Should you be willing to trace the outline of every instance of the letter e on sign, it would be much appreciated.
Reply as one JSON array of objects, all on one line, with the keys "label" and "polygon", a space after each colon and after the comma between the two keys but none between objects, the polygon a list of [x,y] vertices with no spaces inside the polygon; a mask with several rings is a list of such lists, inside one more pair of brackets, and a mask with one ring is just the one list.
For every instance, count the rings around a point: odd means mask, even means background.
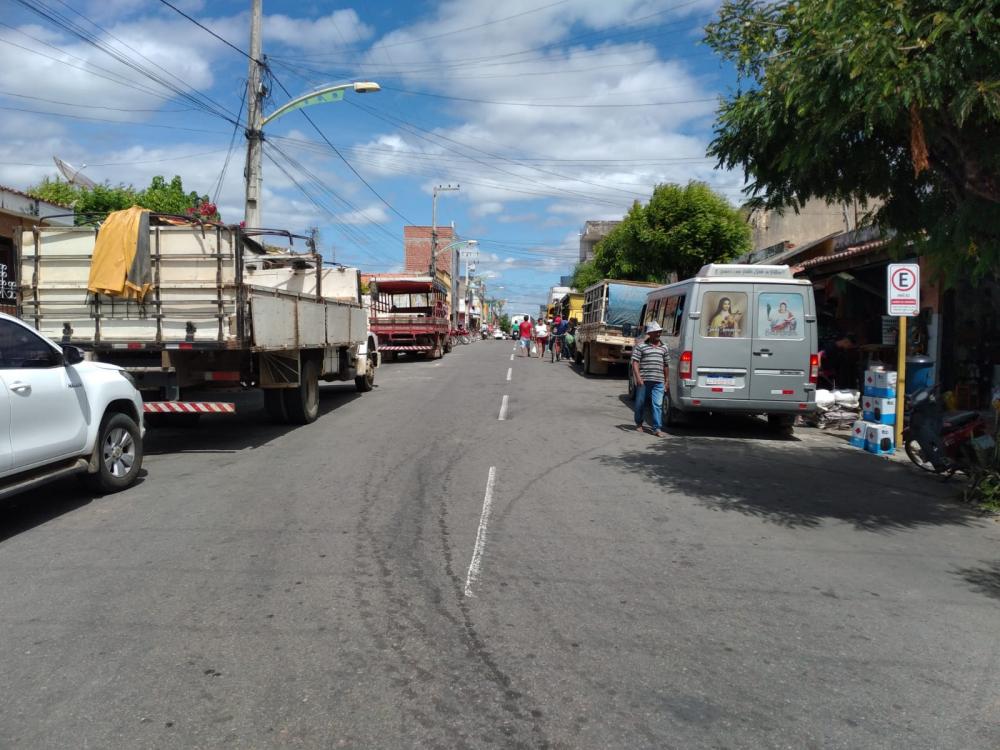
[{"label": "letter e on sign", "polygon": [[887,277],[887,314],[891,316],[906,316],[910,317],[918,315],[920,310],[920,269],[917,263],[888,264]]}]

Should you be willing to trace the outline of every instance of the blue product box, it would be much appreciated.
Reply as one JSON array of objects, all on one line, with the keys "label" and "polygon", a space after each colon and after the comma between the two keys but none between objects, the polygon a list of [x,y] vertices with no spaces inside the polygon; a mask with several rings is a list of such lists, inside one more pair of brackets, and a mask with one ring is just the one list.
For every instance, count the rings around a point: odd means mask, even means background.
[{"label": "blue product box", "polygon": [[892,426],[881,424],[874,424],[868,426],[866,433],[865,450],[876,455],[891,455],[895,453],[894,440],[894,430]]},{"label": "blue product box", "polygon": [[869,423],[862,420],[857,420],[852,425],[850,439],[850,445],[859,448],[864,449],[866,444],[866,434]]}]

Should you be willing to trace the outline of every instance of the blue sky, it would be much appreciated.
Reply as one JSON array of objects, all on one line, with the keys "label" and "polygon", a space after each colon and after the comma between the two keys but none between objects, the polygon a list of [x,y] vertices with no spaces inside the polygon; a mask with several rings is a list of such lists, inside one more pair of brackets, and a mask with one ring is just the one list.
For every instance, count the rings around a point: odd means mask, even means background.
[{"label": "blue sky", "polygon": [[[301,232],[316,225],[325,255],[370,271],[398,270],[402,263],[402,225],[430,223],[433,185],[460,184],[461,189],[438,197],[438,222],[481,244],[477,272],[487,277],[489,295],[509,299],[508,310],[533,309],[578,259],[578,233],[587,219],[620,219],[634,200],[644,201],[658,182],[707,181],[736,203],[742,175],[716,171],[705,155],[718,94],[733,84],[733,75],[699,40],[718,3],[714,0],[471,0],[341,3],[264,0],[264,48],[273,74],[267,112],[318,85],[358,80],[377,80],[383,91],[308,109],[309,117],[341,154],[335,154],[302,114],[289,113],[266,128],[263,224]],[[186,189],[217,196],[224,221],[242,220],[244,136],[232,121],[241,119],[248,59],[157,0],[0,0],[0,184],[20,189],[56,174],[51,158],[57,154],[95,180],[144,186],[154,174],[183,176]],[[248,48],[250,0],[170,0],[241,51]]]}]

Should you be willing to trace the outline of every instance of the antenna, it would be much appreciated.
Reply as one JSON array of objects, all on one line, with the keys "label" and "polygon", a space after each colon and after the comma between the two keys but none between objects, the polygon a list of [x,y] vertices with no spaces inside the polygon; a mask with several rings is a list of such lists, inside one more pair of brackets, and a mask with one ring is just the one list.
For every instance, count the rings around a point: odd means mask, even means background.
[{"label": "antenna", "polygon": [[79,169],[74,168],[73,166],[57,157],[53,156],[54,163],[69,183],[78,185],[78,186],[89,189],[96,187],[96,183],[80,173],[86,167],[86,163]]}]

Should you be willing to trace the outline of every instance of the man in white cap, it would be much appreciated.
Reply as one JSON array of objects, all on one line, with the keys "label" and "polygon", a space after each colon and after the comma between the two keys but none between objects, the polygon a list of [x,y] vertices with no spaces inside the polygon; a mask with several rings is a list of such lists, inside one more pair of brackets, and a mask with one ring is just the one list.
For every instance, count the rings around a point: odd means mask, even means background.
[{"label": "man in white cap", "polygon": [[665,385],[668,368],[668,349],[660,340],[662,328],[657,322],[651,321],[645,328],[646,341],[635,345],[632,352],[631,363],[635,388],[635,416],[636,431],[643,432],[643,427],[647,397],[651,395],[652,407],[652,419],[654,432],[657,437],[666,436],[662,429],[662,411]]}]

